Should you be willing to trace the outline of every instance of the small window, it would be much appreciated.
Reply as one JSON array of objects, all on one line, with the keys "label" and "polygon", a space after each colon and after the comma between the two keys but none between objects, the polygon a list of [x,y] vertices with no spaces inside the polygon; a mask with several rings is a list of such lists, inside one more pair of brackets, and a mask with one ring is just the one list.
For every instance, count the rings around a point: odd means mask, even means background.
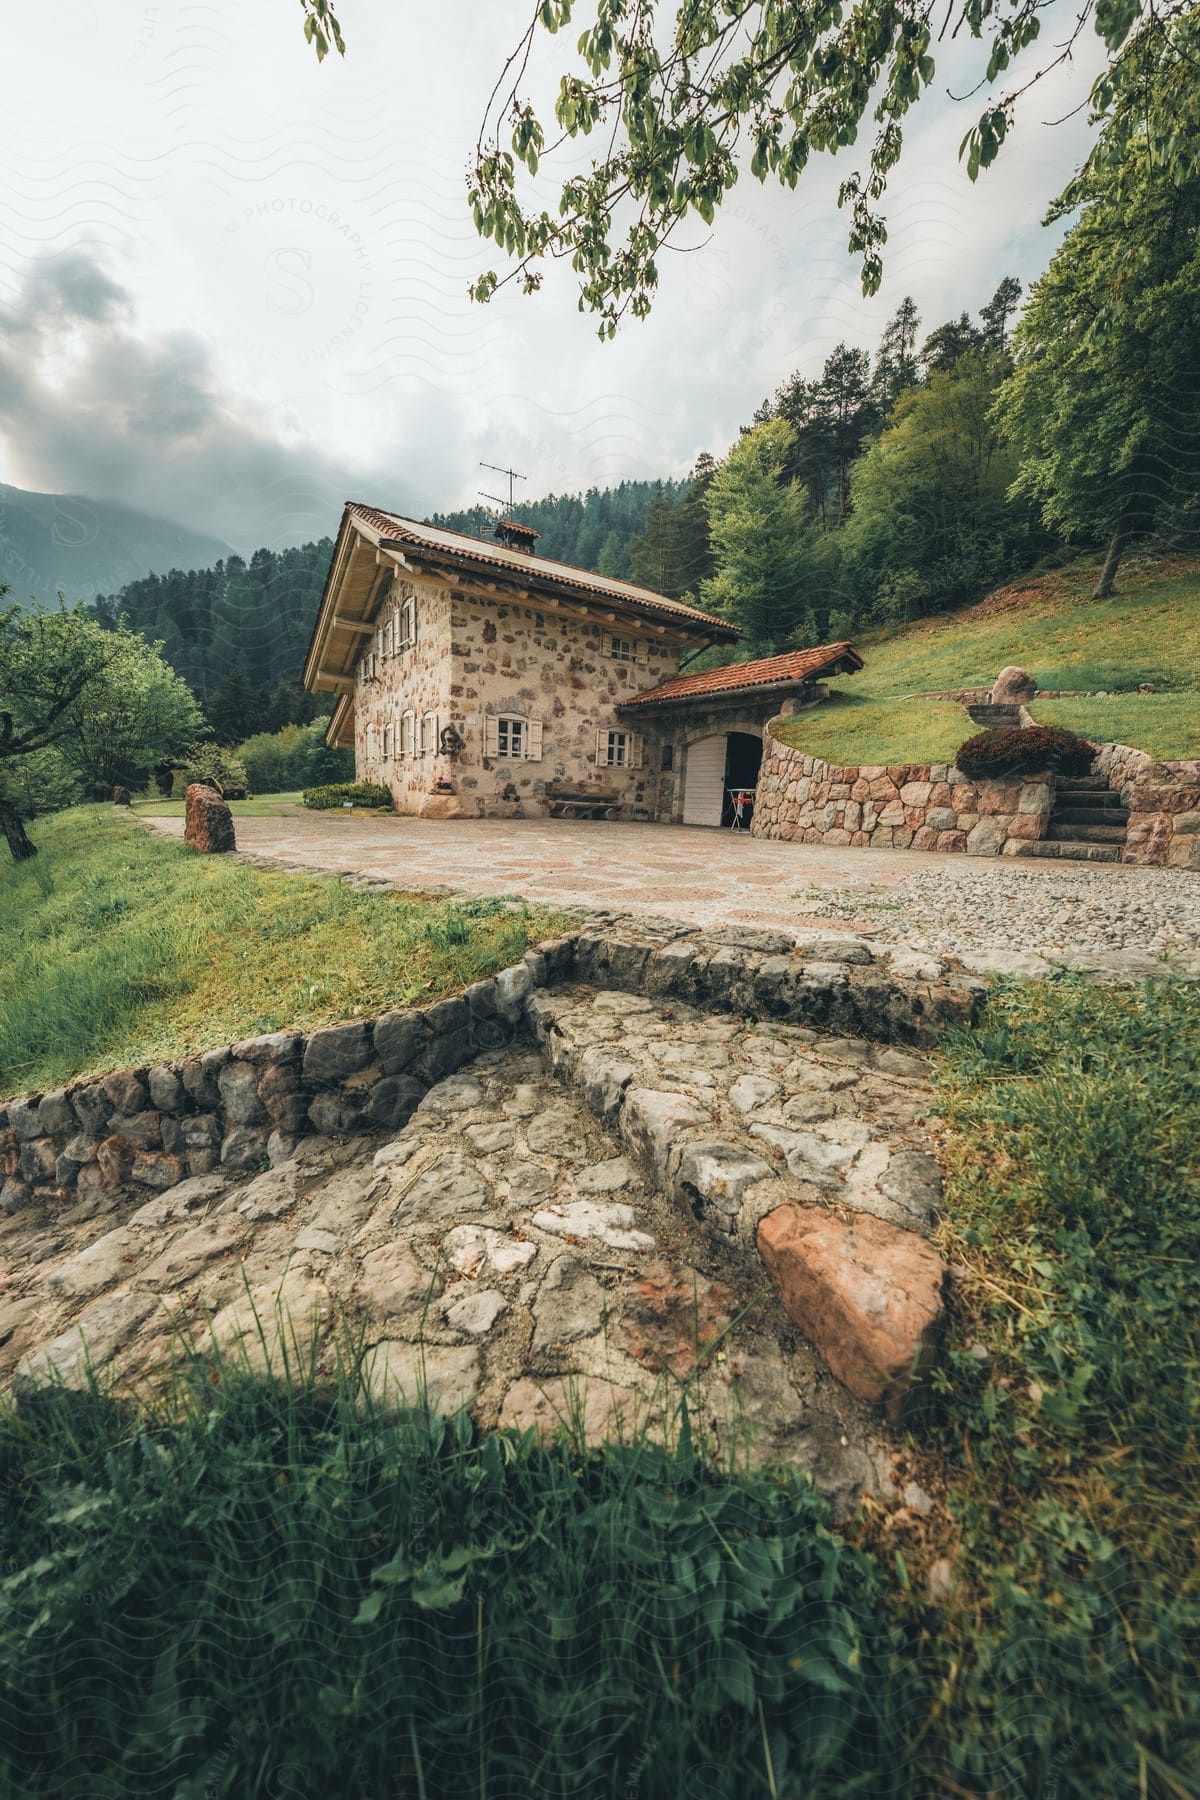
[{"label": "small window", "polygon": [[618,730],[602,729],[597,732],[596,760],[600,766],[641,768],[642,756],[642,740],[639,734]]},{"label": "small window", "polygon": [[518,717],[500,717],[497,722],[497,743],[496,754],[502,758],[524,758],[526,738],[526,720]]},{"label": "small window", "polygon": [[398,615],[399,649],[409,648],[416,640],[416,612],[415,599],[411,596],[403,602]]},{"label": "small window", "polygon": [[661,760],[661,769],[665,772],[673,770],[674,762],[674,746],[671,744],[667,744],[662,747]]},{"label": "small window", "polygon": [[635,640],[612,635],[610,639],[610,654],[614,660],[626,662],[635,662],[637,658],[637,645]]}]

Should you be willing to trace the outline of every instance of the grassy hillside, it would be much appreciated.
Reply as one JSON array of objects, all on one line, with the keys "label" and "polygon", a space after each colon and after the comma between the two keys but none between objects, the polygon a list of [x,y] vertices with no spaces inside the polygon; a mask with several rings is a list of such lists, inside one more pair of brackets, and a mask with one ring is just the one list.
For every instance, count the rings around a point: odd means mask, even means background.
[{"label": "grassy hillside", "polygon": [[558,916],[493,900],[451,900],[355,891],[335,880],[263,871],[233,859],[199,856],[182,845],[142,831],[106,807],[75,809],[37,823],[38,858],[26,864],[0,863],[0,1096],[40,1089],[84,1074],[180,1056],[261,1032],[327,1023],[435,999],[514,961],[558,924]]},{"label": "grassy hillside", "polygon": [[[1106,690],[1110,697],[1039,700],[1031,710],[1043,722],[1063,725],[1093,738],[1131,743],[1161,757],[1200,756],[1200,564],[1182,558],[1129,563],[1122,573],[1119,593],[1103,603],[1088,599],[1096,571],[1092,558],[1055,573],[1012,583],[966,611],[924,619],[893,633],[868,634],[856,640],[867,666],[839,689],[836,701],[779,729],[784,740],[841,763],[948,760],[970,730],[960,705],[921,699],[931,691],[990,685],[1001,668],[1012,663],[1026,668],[1043,688]],[[1144,683],[1159,690],[1151,696],[1136,693]]]}]

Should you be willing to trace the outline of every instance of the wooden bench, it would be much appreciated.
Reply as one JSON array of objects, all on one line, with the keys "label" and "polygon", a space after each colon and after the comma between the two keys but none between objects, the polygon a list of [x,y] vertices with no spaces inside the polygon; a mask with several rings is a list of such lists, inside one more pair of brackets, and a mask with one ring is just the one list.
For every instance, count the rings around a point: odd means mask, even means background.
[{"label": "wooden bench", "polygon": [[546,787],[546,798],[552,818],[583,818],[615,820],[621,818],[623,807],[618,795],[600,790],[574,789],[563,787]]}]

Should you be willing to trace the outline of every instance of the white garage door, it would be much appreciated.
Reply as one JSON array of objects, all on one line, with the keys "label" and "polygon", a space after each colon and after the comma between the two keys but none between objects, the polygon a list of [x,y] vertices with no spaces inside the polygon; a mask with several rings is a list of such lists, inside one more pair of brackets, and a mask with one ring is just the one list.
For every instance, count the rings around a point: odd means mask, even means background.
[{"label": "white garage door", "polygon": [[683,818],[686,825],[718,826],[721,821],[726,750],[726,736],[721,734],[690,743],[687,753]]}]

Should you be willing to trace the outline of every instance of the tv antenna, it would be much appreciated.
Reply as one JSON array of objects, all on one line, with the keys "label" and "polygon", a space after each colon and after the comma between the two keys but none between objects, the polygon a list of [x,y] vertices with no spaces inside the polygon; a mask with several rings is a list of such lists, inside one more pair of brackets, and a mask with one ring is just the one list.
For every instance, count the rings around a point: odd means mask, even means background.
[{"label": "tv antenna", "polygon": [[526,481],[528,477],[510,468],[500,466],[481,461],[478,466],[507,476],[509,490],[507,504],[503,497],[479,489],[480,496],[492,501],[501,508],[511,511],[515,502],[513,483],[517,480]]}]

